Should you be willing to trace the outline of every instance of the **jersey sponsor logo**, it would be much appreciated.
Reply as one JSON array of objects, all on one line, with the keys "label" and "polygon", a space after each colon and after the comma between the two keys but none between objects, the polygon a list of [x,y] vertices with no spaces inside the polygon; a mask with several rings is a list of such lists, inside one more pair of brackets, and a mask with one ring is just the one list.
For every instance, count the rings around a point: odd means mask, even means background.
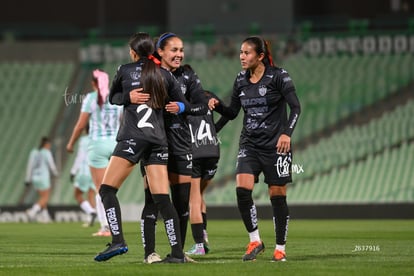
[{"label": "jersey sponsor logo", "polygon": [[168,153],[158,153],[157,155],[157,159],[158,158],[162,160],[168,160]]},{"label": "jersey sponsor logo", "polygon": [[[243,107],[257,106],[260,105],[264,106],[267,105],[267,101],[266,98],[259,97],[255,98],[245,99],[241,100],[241,105],[242,103]],[[266,92],[267,91],[263,92],[266,93]]]},{"label": "jersey sponsor logo", "polygon": [[273,78],[274,75],[264,75],[268,78]]},{"label": "jersey sponsor logo", "polygon": [[237,96],[241,97],[246,95],[245,94],[244,91],[240,91],[242,92]]},{"label": "jersey sponsor logo", "polygon": [[136,154],[135,153],[131,147],[127,148],[129,149],[125,149],[122,151],[127,152],[132,154]]},{"label": "jersey sponsor logo", "polygon": [[265,85],[261,85],[259,88],[259,95],[264,96],[266,95],[267,91],[267,87]]}]

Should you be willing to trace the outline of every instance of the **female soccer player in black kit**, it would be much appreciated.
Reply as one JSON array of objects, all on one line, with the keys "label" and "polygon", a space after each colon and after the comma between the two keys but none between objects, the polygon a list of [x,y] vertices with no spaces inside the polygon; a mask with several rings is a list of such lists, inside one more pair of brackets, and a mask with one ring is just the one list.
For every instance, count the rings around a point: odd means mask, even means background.
[{"label": "female soccer player in black kit", "polygon": [[[272,261],[286,261],[285,247],[287,235],[289,216],[288,206],[286,200],[286,184],[292,181],[291,174],[292,155],[291,144],[291,136],[296,125],[300,112],[300,104],[296,94],[294,85],[289,75],[284,69],[274,66],[268,43],[260,37],[248,37],[242,42],[240,52],[240,60],[243,71],[238,74],[235,80],[229,110],[218,104],[217,109],[224,108],[226,118],[234,119],[242,107],[244,111],[243,126],[240,137],[236,176],[237,187],[236,189],[238,208],[250,239],[247,250],[242,259],[246,261],[255,260],[257,255],[263,252],[265,247],[259,235],[258,222],[256,208],[252,198],[252,191],[260,173],[264,173],[264,182],[268,184],[268,191],[273,211],[273,218],[276,237],[276,245]],[[287,105],[291,109],[288,117]]]},{"label": "female soccer player in black kit", "polygon": [[[216,173],[220,154],[219,140],[215,128],[213,112],[209,110],[206,115],[200,116],[188,116],[188,119],[191,135],[193,165],[190,195],[190,220],[193,237],[195,243],[192,247],[186,254],[193,255],[205,255],[209,251],[207,231],[207,217],[206,206],[203,197],[203,193]],[[205,91],[205,95],[207,99],[214,99],[219,100],[215,94],[209,91]],[[208,102],[214,106],[214,102]]]},{"label": "female soccer player in black kit", "polygon": [[[182,246],[184,247],[187,229],[189,213],[189,201],[192,170],[191,136],[187,120],[187,112],[180,114],[165,114],[165,124],[168,141],[168,147],[169,151],[168,160],[168,174],[171,187],[172,200],[179,216]],[[205,114],[207,111],[207,100],[196,73],[187,65],[181,66],[181,62],[184,56],[184,51],[183,42],[175,33],[165,33],[161,35],[156,43],[156,52],[155,56],[161,60],[161,67],[171,72],[180,84],[182,94],[189,101],[198,103],[192,109],[200,109],[198,113],[190,112],[190,114],[196,115]],[[141,221],[141,230],[145,253],[145,257],[144,262],[151,263],[159,259],[159,255],[155,253],[155,225],[157,217],[157,213],[153,203],[150,190],[146,189],[145,194],[145,203],[142,214]]]},{"label": "female soccer player in black kit", "polygon": [[[167,111],[176,113],[181,109],[188,109],[189,105],[182,96],[180,88],[170,72],[160,68],[155,63],[152,54],[154,50],[154,45],[150,36],[145,33],[139,33],[132,36],[129,43],[132,63],[121,65],[118,69],[111,88],[109,99],[111,103],[125,106],[121,125],[117,137],[117,143],[104,176],[103,183],[99,191],[105,210],[112,236],[112,242],[107,249],[95,256],[95,261],[106,261],[114,256],[126,253],[128,249],[123,236],[120,206],[116,194],[123,182],[137,163],[141,160],[145,167],[147,177],[153,200],[164,221],[166,232],[171,248],[171,253],[161,262],[168,262],[181,263],[186,261],[182,248],[181,237],[177,213],[171,203],[169,195],[169,186],[167,169],[168,153],[168,145],[164,125],[164,106]],[[143,88],[143,91],[150,93],[150,99],[144,104],[136,104],[141,102],[135,100],[136,88]],[[165,105],[168,98],[181,101],[181,108],[176,102]]]}]

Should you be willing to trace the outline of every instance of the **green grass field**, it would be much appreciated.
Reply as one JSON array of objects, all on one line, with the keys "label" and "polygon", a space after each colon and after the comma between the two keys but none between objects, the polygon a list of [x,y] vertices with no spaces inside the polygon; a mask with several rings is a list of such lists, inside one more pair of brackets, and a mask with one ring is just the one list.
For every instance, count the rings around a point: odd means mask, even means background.
[{"label": "green grass field", "polygon": [[[109,238],[90,236],[96,228],[82,228],[80,223],[22,224],[6,223],[0,224],[0,275],[180,275],[274,275],[278,274],[289,275],[414,275],[414,220],[292,220],[289,225],[287,252],[288,261],[283,263],[270,262],[274,246],[274,235],[272,222],[268,220],[259,221],[260,233],[267,249],[255,262],[242,262],[241,258],[248,242],[248,236],[240,220],[211,220],[208,225],[211,253],[205,256],[194,258],[198,263],[176,264],[156,264],[148,265],[143,263],[143,251],[138,223],[124,223],[125,237],[129,246],[129,253],[117,256],[106,262],[97,263],[93,259],[96,253],[104,249]],[[159,221],[157,229],[157,251],[163,256],[170,252],[164,232],[163,224]],[[192,245],[191,230],[187,235],[186,250]]]}]

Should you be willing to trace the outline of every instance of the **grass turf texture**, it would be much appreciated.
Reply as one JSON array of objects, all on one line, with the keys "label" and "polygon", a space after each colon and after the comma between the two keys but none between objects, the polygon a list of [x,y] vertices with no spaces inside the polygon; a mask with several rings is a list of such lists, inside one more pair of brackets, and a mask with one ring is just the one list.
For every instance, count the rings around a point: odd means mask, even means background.
[{"label": "grass turf texture", "polygon": [[[275,242],[272,222],[268,220],[259,221],[260,233],[267,250],[253,262],[241,262],[248,240],[248,236],[241,221],[237,220],[210,220],[208,224],[208,228],[211,251],[208,255],[193,258],[199,263],[177,264],[156,264],[149,265],[143,263],[143,250],[138,223],[124,223],[125,237],[129,247],[129,253],[99,263],[92,260],[97,253],[103,250],[110,238],[90,236],[96,228],[82,228],[80,223],[25,224],[4,223],[0,224],[0,275],[168,275],[261,275],[273,275],[277,274],[296,275],[414,275],[414,220],[292,220],[289,225],[289,234],[287,248],[287,262],[279,263],[271,262]],[[169,253],[169,249],[162,222],[159,220],[157,228],[157,251],[162,257]],[[188,250],[193,243],[189,227],[185,249]]]}]

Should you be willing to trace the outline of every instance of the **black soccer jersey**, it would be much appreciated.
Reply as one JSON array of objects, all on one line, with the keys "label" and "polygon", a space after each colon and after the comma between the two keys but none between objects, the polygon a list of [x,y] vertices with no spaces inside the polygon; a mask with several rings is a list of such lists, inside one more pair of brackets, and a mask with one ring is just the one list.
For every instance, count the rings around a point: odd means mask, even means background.
[{"label": "black soccer jersey", "polygon": [[[140,61],[122,65],[118,69],[110,90],[109,101],[113,104],[124,105],[124,114],[118,134],[117,141],[134,138],[143,139],[156,144],[167,145],[167,138],[165,132],[164,121],[164,117],[177,117],[177,115],[173,115],[163,110],[158,110],[152,109],[145,105],[131,104],[129,94],[131,90],[141,87],[140,81],[143,63],[141,59]],[[171,73],[163,68],[159,68],[162,74],[164,79],[168,94],[167,101],[177,101],[182,102],[185,106],[185,112],[191,114],[205,114],[209,108],[205,105],[191,105],[186,99],[183,94],[179,83]]]},{"label": "black soccer jersey", "polygon": [[[207,103],[198,99],[201,97],[205,98],[203,89],[199,79],[195,72],[189,66],[181,66],[172,73],[177,80],[181,89],[181,92],[188,102],[193,103],[197,102],[197,104],[191,104],[192,109],[188,112],[177,115],[167,113],[165,117],[165,123],[170,154],[175,155],[181,155],[183,156],[191,153],[191,137],[187,119],[187,115],[192,114],[205,114],[208,110]],[[198,112],[194,112],[195,109]]]},{"label": "black soccer jersey", "polygon": [[163,116],[164,110],[162,109],[153,109],[145,104],[141,104],[139,105],[131,103],[129,94],[132,89],[141,87],[140,83],[143,61],[138,61],[138,62],[121,65],[118,69],[110,90],[109,101],[113,104],[124,105],[124,111],[120,128],[117,137],[117,141],[132,139],[146,140],[155,144],[163,145],[167,146],[167,141],[165,132]]},{"label": "black soccer jersey", "polygon": [[[222,109],[226,117],[233,120],[237,115],[240,109],[243,108],[244,112],[243,126],[240,137],[240,145],[244,145],[249,144],[259,148],[268,149],[274,149],[281,134],[286,134],[291,137],[300,113],[300,105],[294,85],[287,71],[281,68],[267,66],[261,79],[256,83],[250,82],[250,75],[249,71],[243,71],[238,74],[234,83],[230,106],[227,109],[220,105],[217,109]],[[290,113],[288,117],[287,104],[290,108]]]},{"label": "black soccer jersey", "polygon": [[[188,115],[188,120],[191,134],[192,154],[193,159],[210,158],[220,158],[220,153],[219,142],[214,124],[213,112],[209,110],[205,115],[196,116]],[[204,99],[200,98],[193,101],[208,101],[212,97],[216,98],[218,97],[211,92],[208,92]]]}]

